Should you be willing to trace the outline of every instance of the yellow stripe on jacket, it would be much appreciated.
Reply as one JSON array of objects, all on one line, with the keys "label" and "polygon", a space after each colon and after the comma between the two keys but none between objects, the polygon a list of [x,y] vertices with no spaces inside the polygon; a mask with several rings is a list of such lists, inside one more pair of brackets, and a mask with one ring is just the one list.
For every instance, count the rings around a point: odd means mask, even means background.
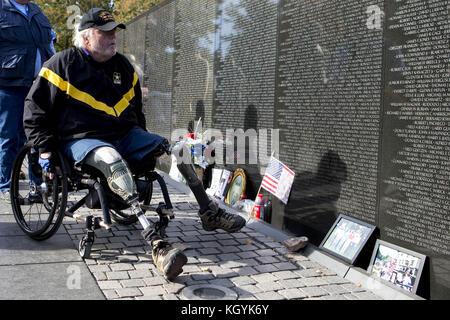
[{"label": "yellow stripe on jacket", "polygon": [[136,85],[139,79],[135,71],[134,73],[134,77],[132,85],[132,87],[123,97],[114,107],[115,112],[116,111],[118,116],[120,116],[123,111],[130,105],[130,101],[135,97],[135,92],[134,88]]},{"label": "yellow stripe on jacket", "polygon": [[112,116],[119,117],[122,112],[130,105],[130,101],[134,98],[135,94],[134,88],[138,81],[138,77],[136,73],[134,73],[134,78],[133,82],[132,87],[114,107],[111,107],[106,104],[102,102],[97,100],[91,95],[78,89],[71,84],[67,81],[63,80],[60,76],[51,70],[45,67],[40,70],[39,76],[44,78],[74,99],[84,103],[97,110],[102,111]]}]

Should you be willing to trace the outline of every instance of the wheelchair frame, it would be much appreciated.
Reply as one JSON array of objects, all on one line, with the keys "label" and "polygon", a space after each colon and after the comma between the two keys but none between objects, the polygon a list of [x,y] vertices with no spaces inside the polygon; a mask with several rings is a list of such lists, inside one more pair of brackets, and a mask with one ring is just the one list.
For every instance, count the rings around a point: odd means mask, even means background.
[{"label": "wheelchair frame", "polygon": [[[26,144],[19,152],[13,164],[10,190],[11,204],[15,219],[22,231],[34,240],[42,241],[48,239],[57,232],[65,215],[86,223],[86,233],[78,243],[78,251],[83,258],[89,257],[95,238],[95,230],[100,228],[111,229],[112,221],[124,225],[128,225],[138,222],[138,217],[133,213],[129,215],[121,210],[130,209],[130,205],[110,190],[103,175],[93,169],[83,172],[78,168],[73,167],[60,151],[56,151],[52,157],[52,176],[41,168],[38,162],[39,153],[30,145]],[[153,224],[154,230],[162,237],[166,236],[165,230],[169,222],[169,218],[174,219],[173,208],[165,181],[155,170],[154,166],[145,172],[133,174],[139,196],[140,207],[143,212],[152,211],[157,213],[159,221]],[[160,203],[156,206],[150,206],[151,199],[153,194],[153,184],[156,180],[159,184],[165,201]],[[67,200],[69,192],[78,191],[88,189],[88,194],[67,209]],[[91,209],[102,209],[102,217],[95,217],[91,215],[83,217],[74,213],[84,205]],[[38,220],[34,227],[32,221],[32,215],[37,215]],[[28,184],[22,180],[27,177],[28,173]],[[31,211],[36,205],[36,212]],[[28,209],[25,213],[23,209]]]}]

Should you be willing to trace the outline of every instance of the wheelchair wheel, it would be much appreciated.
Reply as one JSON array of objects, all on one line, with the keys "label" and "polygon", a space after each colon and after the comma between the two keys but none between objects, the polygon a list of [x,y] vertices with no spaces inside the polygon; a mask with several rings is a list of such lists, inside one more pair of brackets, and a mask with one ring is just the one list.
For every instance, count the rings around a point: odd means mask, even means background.
[{"label": "wheelchair wheel", "polygon": [[[122,225],[130,225],[136,223],[138,220],[137,216],[133,213],[131,209],[121,210],[123,211],[119,210],[110,209],[111,219],[115,222]],[[149,183],[145,191],[144,190],[143,201],[142,203],[145,205],[149,205],[152,197],[153,191],[153,183]]]},{"label": "wheelchair wheel", "polygon": [[85,235],[80,241],[78,245],[78,249],[80,256],[84,259],[89,258],[90,256],[91,250],[94,242],[95,236],[93,230],[91,235]]},{"label": "wheelchair wheel", "polygon": [[53,156],[52,160],[55,170],[53,179],[49,179],[43,184],[42,170],[38,162],[38,152],[26,144],[19,152],[13,164],[10,189],[12,210],[16,221],[23,232],[32,238],[39,241],[47,239],[56,233],[61,224],[65,214],[67,198],[67,179],[63,162],[60,154],[58,153]]}]

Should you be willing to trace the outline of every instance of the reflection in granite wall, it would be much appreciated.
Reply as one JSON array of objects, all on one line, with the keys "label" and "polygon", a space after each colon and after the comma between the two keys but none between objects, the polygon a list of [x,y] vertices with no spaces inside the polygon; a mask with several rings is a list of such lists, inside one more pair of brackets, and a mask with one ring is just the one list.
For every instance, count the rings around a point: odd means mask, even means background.
[{"label": "reflection in granite wall", "polygon": [[[213,123],[213,127],[225,133],[227,129],[237,130],[242,129],[249,134],[252,129],[257,135],[260,129],[267,128],[272,129],[274,124],[275,74],[277,34],[277,17],[278,1],[268,0],[255,1],[251,0],[236,1],[232,0],[223,0],[220,4],[218,14],[219,30],[218,28],[219,40],[215,66],[215,81]],[[260,167],[256,162],[250,164],[250,155],[258,155],[260,160],[264,155],[258,153],[260,144],[269,145],[271,137],[269,133],[266,139],[258,139],[257,143],[251,144],[248,137],[245,147],[245,154],[235,154],[233,158],[228,158],[225,167],[232,171],[246,163],[246,172],[249,177],[246,194],[250,198],[254,198],[261,182]],[[237,150],[237,140],[233,140]]]},{"label": "reflection in granite wall", "polygon": [[[247,109],[252,106],[256,109],[254,129],[263,128],[273,128],[275,83],[276,41],[277,29],[277,1],[263,0],[257,1],[245,0],[237,2],[232,0],[223,0],[220,7],[220,14],[218,18],[220,25],[219,33],[220,37],[215,82],[214,128],[223,130],[230,128],[243,128]],[[257,119],[256,114],[260,115]]]},{"label": "reflection in granite wall", "polygon": [[144,83],[144,68],[145,60],[146,26],[146,16],[144,15],[133,20],[127,27],[124,31],[124,48],[122,53],[127,57],[134,67],[137,74],[138,74],[141,84]]},{"label": "reflection in granite wall", "polygon": [[144,101],[144,106],[146,110],[147,126],[150,130],[170,139],[171,131],[172,109],[171,103],[172,99],[172,82],[174,45],[175,1],[164,5],[157,10],[153,11],[147,15],[147,32],[146,61],[145,69],[146,79],[145,85],[148,92],[147,97]]},{"label": "reflection in granite wall", "polygon": [[[167,137],[177,128],[194,129],[194,120],[203,119],[203,128],[258,130],[272,128],[280,130],[279,159],[297,173],[288,204],[273,199],[272,225],[299,236],[306,235],[317,246],[339,214],[345,214],[377,226],[382,239],[426,255],[430,259],[422,277],[419,294],[434,299],[450,299],[450,273],[449,160],[448,33],[448,2],[443,0],[344,0],[172,0],[164,2],[130,23],[126,32],[119,32],[118,50],[134,58],[143,71],[143,86],[149,89],[145,104],[148,129]],[[243,166],[249,177],[247,192],[254,197],[265,169],[265,163],[249,164],[250,156],[259,153],[259,146],[268,142],[260,140],[258,144],[245,148],[246,165],[226,165],[230,170]]]},{"label": "reflection in granite wall", "polygon": [[173,111],[172,129],[184,128],[193,131],[197,121],[202,117],[203,127],[210,128],[211,122],[213,83],[214,47],[216,27],[215,23],[216,9],[216,0],[185,0],[176,2],[175,43],[175,60],[173,74],[173,99],[172,103]]},{"label": "reflection in granite wall", "polygon": [[383,1],[296,1],[282,0],[280,10],[279,43],[277,76],[276,127],[281,129],[281,160],[297,173],[289,204],[285,207],[284,224],[288,230],[298,233],[308,233],[314,243],[319,244],[329,228],[341,212],[372,224],[376,224],[377,180],[381,94],[382,29],[367,24],[368,15],[364,14],[369,6],[377,5],[382,11]]},{"label": "reflection in granite wall", "polygon": [[119,29],[117,33],[116,43],[117,49],[117,51],[123,54],[124,50],[125,32],[123,30]]}]

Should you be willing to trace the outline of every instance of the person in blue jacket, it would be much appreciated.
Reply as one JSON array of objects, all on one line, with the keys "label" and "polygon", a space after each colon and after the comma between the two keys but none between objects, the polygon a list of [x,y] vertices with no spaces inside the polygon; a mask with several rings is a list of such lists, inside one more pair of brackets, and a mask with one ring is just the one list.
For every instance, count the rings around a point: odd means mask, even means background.
[{"label": "person in blue jacket", "polygon": [[38,6],[28,0],[0,0],[0,193],[1,199],[9,201],[9,191],[11,170],[15,157],[26,140],[23,128],[23,120],[24,100],[35,78],[38,74],[43,63],[55,53],[53,42],[56,36],[52,29],[50,22]]}]

